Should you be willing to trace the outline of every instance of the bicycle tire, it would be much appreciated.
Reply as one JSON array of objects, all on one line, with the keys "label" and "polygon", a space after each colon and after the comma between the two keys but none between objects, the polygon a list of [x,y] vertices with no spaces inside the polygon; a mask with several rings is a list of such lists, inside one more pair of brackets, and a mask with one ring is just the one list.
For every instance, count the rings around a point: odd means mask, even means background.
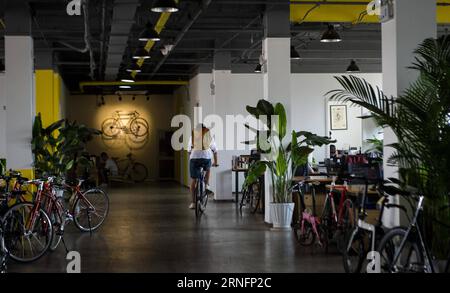
[{"label": "bicycle tire", "polygon": [[132,170],[131,175],[130,173],[131,180],[137,183],[141,183],[145,181],[147,179],[148,175],[148,170],[146,166],[144,164],[140,163],[133,163]]},{"label": "bicycle tire", "polygon": [[[407,253],[406,258],[399,257],[400,265],[395,265],[395,270],[391,270],[394,255],[396,251],[398,251],[399,247],[395,247],[395,244],[399,244],[403,239],[407,233],[407,231],[405,228],[397,227],[389,231],[381,240],[377,250],[380,254],[380,262],[381,272],[387,273],[402,272],[425,272],[421,270],[423,269],[415,270],[406,268],[414,261],[417,268],[425,268],[424,264],[424,260],[423,251],[419,247],[417,243],[408,239],[406,240],[405,245],[402,250],[402,252],[406,249],[410,249]],[[412,258],[411,252],[414,252],[415,259]],[[397,237],[400,239],[393,239]]]},{"label": "bicycle tire", "polygon": [[[306,247],[312,246],[315,242],[316,238],[313,228],[310,222],[303,220],[299,223],[297,223],[294,227],[294,233],[296,237],[297,240],[301,246]],[[302,232],[302,222],[304,226]]]},{"label": "bicycle tire", "polygon": [[343,213],[342,222],[336,234],[336,241],[338,250],[343,254],[346,249],[346,241],[353,231],[354,230],[356,221],[355,216],[355,209],[352,202],[350,200],[346,200],[343,205]]},{"label": "bicycle tire", "polygon": [[[109,212],[109,198],[105,191],[98,189],[92,189],[83,193],[84,198],[82,197],[78,197],[75,202],[72,211],[74,224],[80,231],[85,232],[91,232],[97,230],[103,224],[107,217]],[[92,220],[89,219],[90,215],[89,211],[92,207],[88,208],[89,203],[85,202],[84,197],[88,200],[95,210],[100,212],[99,213],[95,212],[94,214],[99,220],[96,224],[92,225]],[[81,222],[80,220],[83,213],[81,212],[86,209],[87,223]],[[93,197],[97,194],[99,199],[94,202],[95,198]]]},{"label": "bicycle tire", "polygon": [[258,211],[260,203],[260,196],[259,191],[257,192],[256,193],[252,187],[252,189],[250,203],[251,213],[254,214]]},{"label": "bicycle tire", "polygon": [[148,123],[145,119],[141,118],[136,118],[131,121],[129,125],[130,125],[129,130],[130,128],[130,133],[136,137],[147,137],[149,133],[149,127]]},{"label": "bicycle tire", "polygon": [[112,118],[107,118],[102,124],[102,135],[108,138],[113,138],[120,134],[120,130],[121,131],[117,126],[118,123],[116,119]]},{"label": "bicycle tire", "polygon": [[[365,237],[368,234],[364,232],[357,228],[353,231],[352,233],[346,242],[346,246],[343,252],[343,263],[345,272],[354,274],[356,273],[360,273],[368,251],[366,247]],[[355,237],[350,237],[353,235]]]},{"label": "bicycle tire", "polygon": [[197,184],[197,185],[195,193],[195,210],[196,218],[199,218],[201,216],[200,205],[200,199],[199,199],[201,192],[200,182],[198,179]]},{"label": "bicycle tire", "polygon": [[[25,248],[22,250],[23,254],[21,258],[16,254],[16,248],[12,246],[18,242],[25,243],[26,238],[21,241],[17,241],[16,236],[23,237],[30,237],[27,235],[22,236],[19,234],[23,231],[17,231],[17,227],[23,228],[24,224],[18,225],[11,221],[17,218],[14,216],[19,215],[18,219],[19,219],[21,210],[18,209],[23,208],[24,212],[31,212],[34,207],[34,203],[24,202],[12,206],[5,214],[2,219],[5,229],[5,246],[8,252],[10,258],[18,262],[27,263],[35,261],[42,257],[48,250],[52,240],[53,230],[50,219],[46,212],[42,209],[39,210],[39,214],[35,222],[35,226],[41,224],[43,227],[43,233],[37,232],[38,236],[43,236],[44,244],[43,246],[38,239],[38,243],[42,245],[40,250],[36,255],[28,257],[25,256]],[[31,248],[32,246],[31,241],[28,241]],[[23,219],[30,216],[22,216]],[[33,251],[38,251],[34,249],[30,249]],[[33,227],[32,231],[36,230]],[[24,221],[18,222],[23,223]]]},{"label": "bicycle tire", "polygon": [[[58,212],[54,210],[51,214],[50,217],[51,222],[53,227],[53,234],[51,243],[48,250],[52,252],[56,250],[60,243],[62,239],[62,233],[59,233],[59,226],[64,225],[64,221],[61,217]],[[63,227],[62,232],[64,229]]]}]

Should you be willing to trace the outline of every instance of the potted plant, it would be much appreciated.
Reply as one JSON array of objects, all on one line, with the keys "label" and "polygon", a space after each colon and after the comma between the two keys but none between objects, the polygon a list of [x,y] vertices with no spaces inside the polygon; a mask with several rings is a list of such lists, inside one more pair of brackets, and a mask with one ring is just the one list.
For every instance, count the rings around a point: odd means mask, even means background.
[{"label": "potted plant", "polygon": [[32,150],[34,157],[34,167],[38,176],[49,175],[62,176],[74,171],[77,166],[85,166],[89,167],[92,162],[88,159],[89,155],[86,149],[87,144],[94,136],[102,133],[97,130],[89,128],[84,125],[80,125],[75,122],[70,122],[67,120],[61,120],[56,122],[45,128],[42,125],[41,115],[39,113],[35,119],[33,129]]},{"label": "potted plant", "polygon": [[309,132],[297,132],[293,131],[289,136],[287,132],[287,120],[285,108],[282,104],[278,103],[275,106],[266,100],[260,100],[256,107],[247,106],[247,111],[264,124],[265,129],[259,129],[251,128],[248,124],[246,127],[256,132],[256,140],[245,142],[248,144],[256,144],[258,149],[262,153],[261,160],[254,163],[250,166],[249,171],[244,184],[247,186],[256,182],[258,178],[265,174],[266,171],[269,171],[272,189],[272,201],[270,204],[270,213],[274,229],[290,229],[292,221],[294,206],[291,195],[292,191],[292,179],[296,169],[300,166],[307,164],[309,154],[313,152],[313,147],[328,144],[332,142],[328,137],[321,137]]},{"label": "potted plant", "polygon": [[434,254],[444,258],[448,252],[449,230],[436,222],[450,223],[450,209],[442,209],[450,204],[450,70],[450,36],[446,35],[437,39],[426,39],[415,52],[417,56],[416,61],[411,68],[420,71],[419,78],[405,91],[397,98],[387,97],[380,89],[372,87],[367,81],[353,76],[335,77],[344,89],[332,91],[327,94],[331,100],[350,102],[365,108],[372,112],[374,118],[379,126],[391,128],[399,141],[388,146],[394,149],[394,154],[387,159],[389,163],[398,167],[400,178],[403,184],[417,188],[419,193],[426,197],[425,214],[425,225],[428,238],[432,245]]}]

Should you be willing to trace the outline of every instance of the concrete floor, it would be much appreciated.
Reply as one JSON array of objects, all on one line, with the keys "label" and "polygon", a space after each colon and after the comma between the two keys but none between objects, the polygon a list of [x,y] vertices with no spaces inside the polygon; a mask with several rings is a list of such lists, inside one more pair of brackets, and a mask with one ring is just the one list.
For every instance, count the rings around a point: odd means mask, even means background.
[{"label": "concrete floor", "polygon": [[[81,253],[81,272],[148,272],[171,273],[204,273],[208,272],[227,273],[254,273],[261,272],[278,273],[311,272],[327,273],[332,272],[343,272],[341,256],[336,253],[325,254],[318,248],[303,248],[296,243],[292,232],[273,232],[264,224],[262,215],[252,215],[245,210],[241,216],[235,204],[230,202],[210,202],[205,215],[197,223],[194,211],[187,209],[189,202],[187,189],[173,184],[157,184],[140,187],[109,189],[110,201],[110,214],[103,227],[91,237],[89,233],[81,234],[71,223],[65,236],[68,248]],[[39,260],[31,264],[20,264],[10,261],[9,272],[66,272],[65,248],[61,245],[56,252],[46,254]]]}]

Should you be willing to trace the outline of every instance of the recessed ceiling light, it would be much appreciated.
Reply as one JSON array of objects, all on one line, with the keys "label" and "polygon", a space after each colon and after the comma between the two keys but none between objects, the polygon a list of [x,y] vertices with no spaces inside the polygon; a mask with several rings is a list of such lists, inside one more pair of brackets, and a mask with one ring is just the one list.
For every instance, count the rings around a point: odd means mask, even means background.
[{"label": "recessed ceiling light", "polygon": [[294,46],[291,46],[291,51],[290,56],[291,60],[299,60],[301,59],[299,54],[296,50]]},{"label": "recessed ceiling light", "polygon": [[350,73],[356,72],[360,72],[360,69],[356,63],[355,59],[354,61],[353,59],[347,69],[347,72]]},{"label": "recessed ceiling light", "polygon": [[150,57],[149,53],[146,49],[142,48],[139,48],[135,53],[134,52],[133,59],[150,59]]},{"label": "recessed ceiling light", "polygon": [[140,68],[137,64],[133,63],[133,64],[125,70],[128,72],[135,72],[139,73],[142,72],[141,67]]},{"label": "recessed ceiling light", "polygon": [[177,3],[173,0],[157,0],[153,7],[152,6],[151,11],[159,13],[171,13],[179,11]]},{"label": "recessed ceiling light", "polygon": [[148,41],[152,41],[156,42],[161,40],[159,35],[150,23],[146,25],[146,27],[141,33],[139,37],[139,41],[147,42]]},{"label": "recessed ceiling light", "polygon": [[131,89],[131,86],[123,85],[122,85],[118,88],[125,89]]},{"label": "recessed ceiling light", "polygon": [[335,29],[333,25],[328,25],[328,29],[327,30],[323,35],[321,39],[321,42],[329,43],[334,42],[341,42],[342,40],[340,36],[336,30]]}]

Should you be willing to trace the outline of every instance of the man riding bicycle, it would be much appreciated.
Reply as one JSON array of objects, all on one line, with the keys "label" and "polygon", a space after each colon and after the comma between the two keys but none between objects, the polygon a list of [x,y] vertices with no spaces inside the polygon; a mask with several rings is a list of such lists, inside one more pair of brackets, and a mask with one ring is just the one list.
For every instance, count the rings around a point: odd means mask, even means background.
[{"label": "man riding bicycle", "polygon": [[[209,183],[211,166],[218,166],[217,161],[218,163],[217,151],[215,143],[208,128],[202,124],[200,124],[192,131],[192,136],[189,142],[188,151],[190,154],[190,161],[189,166],[191,179],[190,192],[191,190],[192,201],[189,207],[191,209],[195,209],[195,197],[196,181],[201,178],[201,171],[202,167],[206,173],[205,177],[206,191],[209,196],[215,194],[210,190]],[[212,158],[214,159],[214,163],[212,165]]]}]

